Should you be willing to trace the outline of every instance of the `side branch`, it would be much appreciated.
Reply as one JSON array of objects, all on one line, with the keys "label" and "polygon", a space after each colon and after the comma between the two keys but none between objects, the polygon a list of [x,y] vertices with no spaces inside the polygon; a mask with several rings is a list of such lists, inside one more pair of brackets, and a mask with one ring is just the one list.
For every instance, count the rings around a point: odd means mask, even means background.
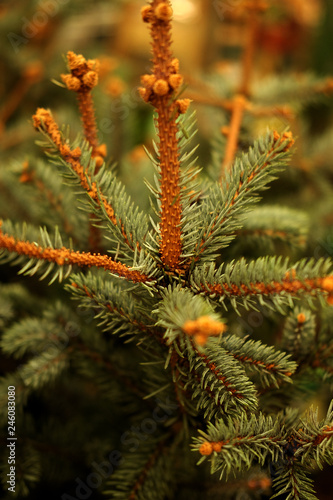
[{"label": "side branch", "polygon": [[241,172],[239,176],[238,186],[236,188],[232,199],[226,202],[224,208],[226,211],[223,218],[220,218],[220,213],[216,214],[214,221],[210,224],[209,231],[205,232],[196,246],[196,255],[195,259],[197,262],[204,251],[206,247],[206,242],[216,229],[216,227],[222,227],[230,217],[235,204],[239,201],[240,197],[251,190],[251,183],[255,177],[272,164],[277,155],[281,154],[281,145],[284,145],[282,151],[287,152],[294,145],[294,140],[291,132],[286,132],[281,135],[275,130],[273,133],[273,142],[268,152],[265,157],[266,161],[262,164],[257,164],[251,167],[249,174],[244,176],[244,172]]},{"label": "side branch", "polygon": [[288,276],[280,282],[276,281],[273,281],[268,284],[261,282],[250,283],[250,285],[242,285],[238,286],[234,284],[223,283],[202,284],[202,290],[207,294],[216,294],[220,296],[236,297],[237,296],[242,297],[252,295],[252,296],[261,295],[273,295],[287,293],[294,296],[303,291],[307,292],[314,295],[319,292],[326,292],[327,296],[327,302],[333,306],[333,274],[324,278],[308,279],[301,280],[297,279],[290,279]]},{"label": "side branch", "polygon": [[72,282],[70,286],[82,295],[86,295],[93,303],[93,305],[99,313],[103,306],[109,313],[117,315],[122,318],[123,321],[131,324],[143,332],[150,332],[149,327],[144,323],[131,316],[123,307],[116,307],[116,305],[110,303],[110,298],[107,302],[105,299],[102,304],[97,295],[93,290],[89,290],[87,286],[83,284],[84,285],[79,286],[76,282]]},{"label": "side branch", "polygon": [[198,350],[191,338],[190,340],[192,347],[197,356],[198,356],[202,359],[204,364],[208,369],[212,373],[213,373],[217,380],[221,382],[227,392],[228,392],[234,397],[238,399],[244,399],[244,395],[236,389],[233,385],[227,378],[227,377],[222,374],[213,361],[210,360],[207,355],[202,352]]},{"label": "side branch", "polygon": [[5,249],[10,252],[14,252],[20,255],[24,255],[35,259],[53,262],[60,266],[67,265],[77,265],[81,267],[101,267],[119,276],[135,282],[147,282],[152,280],[147,275],[143,274],[138,271],[132,270],[123,264],[113,261],[109,256],[84,252],[73,251],[64,247],[56,249],[49,247],[41,247],[34,243],[18,240],[11,236],[4,234],[0,231],[0,249]]},{"label": "side branch", "polygon": [[[292,146],[293,146],[295,142],[293,136],[291,132],[286,132],[281,136],[277,131],[273,131],[273,143],[271,148],[267,154],[267,161],[261,166],[257,165],[253,170],[250,176],[246,180],[247,185],[260,171],[265,169],[272,161],[277,154],[279,153],[274,151],[279,147],[280,144],[286,141],[286,144],[283,150],[285,152],[289,151]],[[231,209],[235,203],[235,202],[239,195],[244,182],[241,175],[239,185],[230,204]]]},{"label": "side branch", "polygon": [[[105,197],[100,191],[96,183],[97,182],[89,182],[86,172],[80,161],[81,151],[79,147],[71,150],[69,146],[63,142],[59,128],[57,124],[49,111],[43,108],[38,108],[35,115],[33,117],[33,123],[36,130],[43,130],[50,138],[59,152],[64,161],[68,163],[79,179],[81,185],[90,197],[98,206],[103,207],[110,221],[117,227],[118,224],[113,207],[107,201]],[[121,228],[124,239],[129,248],[133,249],[133,247],[129,241],[123,226]]]}]

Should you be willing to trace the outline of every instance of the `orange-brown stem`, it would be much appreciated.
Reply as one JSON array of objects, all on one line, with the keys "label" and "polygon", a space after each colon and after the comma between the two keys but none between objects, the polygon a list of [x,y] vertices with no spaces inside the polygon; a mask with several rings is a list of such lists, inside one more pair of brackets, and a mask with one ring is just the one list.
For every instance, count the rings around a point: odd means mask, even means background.
[{"label": "orange-brown stem", "polygon": [[159,153],[161,185],[160,234],[160,253],[163,264],[172,271],[180,271],[180,257],[182,249],[181,238],[181,218],[182,210],[180,198],[180,188],[179,184],[180,172],[179,156],[177,135],[178,131],[176,120],[179,114],[185,112],[189,104],[188,100],[174,100],[173,98],[182,83],[182,77],[178,73],[179,65],[178,60],[172,58],[170,33],[171,27],[172,10],[169,1],[153,0],[150,5],[142,9],[142,16],[144,21],[150,23],[152,40],[153,62],[153,74],[142,76],[142,82],[144,86],[140,89],[140,93],[144,100],[151,103],[156,109],[159,141]]},{"label": "orange-brown stem", "polygon": [[254,57],[256,45],[257,36],[259,24],[258,13],[257,11],[253,11],[249,18],[247,38],[243,54],[242,69],[242,78],[240,87],[239,92],[245,96],[250,96],[250,86],[253,68]]},{"label": "orange-brown stem", "polygon": [[160,224],[161,236],[160,249],[162,262],[172,270],[176,270],[179,265],[181,250],[181,209],[179,179],[179,169],[178,150],[176,137],[177,131],[177,127],[175,123],[172,119],[173,107],[168,107],[167,99],[165,98],[156,103],[156,107],[158,114],[158,126],[160,142],[159,144],[161,177],[161,220]]},{"label": "orange-brown stem", "polygon": [[67,54],[68,65],[70,70],[70,74],[64,74],[60,76],[69,90],[76,92],[79,106],[79,109],[85,137],[92,149],[92,156],[96,162],[96,172],[100,168],[106,155],[106,149],[105,145],[98,146],[98,137],[95,113],[91,92],[98,82],[98,62],[95,60],[87,60],[82,56],[69,51]]},{"label": "orange-brown stem", "polygon": [[[213,89],[209,87],[205,87],[205,94],[200,94],[193,91],[186,91],[185,96],[197,104],[203,104],[207,106],[211,106],[220,108],[226,111],[232,112],[234,107],[234,100],[223,99],[215,95]],[[244,109],[244,113],[248,113],[254,116],[280,116],[288,120],[294,119],[294,113],[291,107],[287,105],[273,106],[259,106],[247,101]]]},{"label": "orange-brown stem", "polygon": [[263,361],[254,359],[244,355],[240,355],[233,353],[231,353],[234,358],[249,365],[260,366],[266,370],[266,371],[274,373],[279,372],[280,372],[289,377],[292,375],[292,372],[288,372],[280,369],[280,366],[273,363],[264,363]]},{"label": "orange-brown stem", "polygon": [[228,132],[228,137],[225,156],[223,162],[222,166],[221,181],[224,174],[225,169],[230,167],[234,160],[238,145],[238,141],[241,125],[246,104],[246,99],[241,95],[237,95],[234,100],[233,108],[232,110],[230,126]]},{"label": "orange-brown stem", "polygon": [[231,120],[226,149],[226,153],[222,165],[220,180],[224,177],[225,169],[230,167],[235,157],[238,145],[238,139],[243,117],[246,102],[245,98],[250,95],[250,86],[254,60],[255,49],[259,24],[259,12],[263,9],[261,2],[254,1],[253,4],[249,3],[247,8],[249,9],[248,18],[248,37],[243,54],[242,69],[242,78],[239,90],[239,94],[235,97],[232,111]]},{"label": "orange-brown stem", "polygon": [[44,248],[33,243],[16,239],[12,236],[5,234],[0,230],[0,249],[5,249],[12,252],[45,261],[54,262],[60,266],[67,265],[77,265],[81,267],[100,267],[134,282],[144,282],[151,281],[147,276],[137,271],[132,270],[123,264],[113,261],[109,256],[84,252],[73,251],[64,247],[57,249],[49,247]]},{"label": "orange-brown stem", "polygon": [[84,131],[85,138],[86,138],[92,148],[92,156],[96,156],[96,150],[98,143],[96,121],[92,96],[90,92],[80,91],[82,92],[77,92],[77,97],[79,105],[79,109]]}]

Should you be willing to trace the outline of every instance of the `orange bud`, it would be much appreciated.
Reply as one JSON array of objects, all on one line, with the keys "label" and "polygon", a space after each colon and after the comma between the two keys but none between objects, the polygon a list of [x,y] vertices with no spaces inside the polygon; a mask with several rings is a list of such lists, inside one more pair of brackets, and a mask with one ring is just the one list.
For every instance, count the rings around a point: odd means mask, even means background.
[{"label": "orange bud", "polygon": [[172,18],[173,12],[173,11],[170,5],[166,2],[162,2],[155,8],[154,12],[157,19],[163,21],[168,21]]},{"label": "orange bud", "polygon": [[218,442],[214,442],[216,443],[212,443],[213,447],[213,450],[216,452],[220,452],[222,448],[222,444]]},{"label": "orange bud", "polygon": [[178,111],[180,114],[184,114],[187,110],[191,102],[191,100],[186,98],[185,99],[177,100],[176,103]]},{"label": "orange bud", "polygon": [[333,276],[329,276],[325,278],[323,278],[322,283],[322,288],[327,291],[329,292],[333,292]]},{"label": "orange bud", "polygon": [[207,442],[202,443],[202,444],[199,449],[200,454],[203,455],[207,456],[212,454],[213,450],[213,446],[212,443],[205,441]]},{"label": "orange bud", "polygon": [[78,55],[71,51],[70,50],[67,54],[67,58],[69,67],[72,71],[86,64],[86,61],[83,55]]},{"label": "orange bud", "polygon": [[143,6],[141,10],[142,20],[147,23],[151,22],[152,18],[152,8],[149,6]]},{"label": "orange bud", "polygon": [[80,89],[81,85],[81,81],[76,77],[71,75],[72,74],[67,74],[63,75],[62,73],[61,78],[62,80],[65,84],[68,89],[76,92]]},{"label": "orange bud", "polygon": [[105,143],[103,143],[98,146],[95,151],[96,151],[96,153],[104,158],[106,157],[107,153],[107,147]]},{"label": "orange bud", "polygon": [[284,151],[288,151],[294,144],[295,142],[293,138],[292,132],[286,132],[282,135],[282,139],[284,140],[288,140],[290,142],[286,145],[288,146],[285,146]]},{"label": "orange bud", "polygon": [[173,58],[175,59],[172,59],[170,66],[171,71],[174,73],[178,73],[179,71],[179,60],[177,58]]},{"label": "orange bud", "polygon": [[197,328],[196,321],[188,320],[183,324],[183,330],[188,334],[194,334],[197,330]]},{"label": "orange bud", "polygon": [[305,314],[303,313],[299,313],[297,316],[297,320],[299,324],[303,324],[306,320]]},{"label": "orange bud", "polygon": [[197,333],[199,334],[195,334],[194,337],[195,342],[200,346],[202,346],[206,345],[208,336],[203,333]]},{"label": "orange bud", "polygon": [[145,74],[141,76],[141,83],[146,87],[153,87],[154,83],[156,82],[156,78],[155,75],[147,74]]},{"label": "orange bud", "polygon": [[95,162],[95,166],[99,168],[103,165],[104,161],[104,160],[102,156],[95,156],[94,158]]},{"label": "orange bud", "polygon": [[261,487],[264,489],[270,488],[272,484],[272,482],[270,478],[268,477],[264,477],[266,478],[262,478],[260,482],[261,483]]},{"label": "orange bud", "polygon": [[161,79],[157,79],[153,86],[154,93],[159,96],[163,96],[167,94],[169,90],[169,86],[166,80]]},{"label": "orange bud", "polygon": [[83,75],[82,80],[84,84],[85,85],[90,89],[97,85],[98,81],[98,76],[97,72],[93,71],[88,71],[87,73]]},{"label": "orange bud", "polygon": [[170,86],[174,89],[177,89],[182,85],[183,81],[183,77],[179,74],[171,74],[169,78],[169,82]]},{"label": "orange bud", "polygon": [[148,102],[150,96],[150,92],[145,88],[143,87],[139,87],[138,90],[139,94],[144,101],[147,102]]}]

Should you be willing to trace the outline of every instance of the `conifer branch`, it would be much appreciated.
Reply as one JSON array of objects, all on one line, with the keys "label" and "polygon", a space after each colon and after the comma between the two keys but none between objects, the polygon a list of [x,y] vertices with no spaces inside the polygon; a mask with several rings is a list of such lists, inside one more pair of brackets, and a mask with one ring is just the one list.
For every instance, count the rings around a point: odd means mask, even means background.
[{"label": "conifer branch", "polygon": [[153,105],[157,113],[157,123],[159,139],[158,150],[161,188],[160,231],[160,253],[163,264],[172,272],[180,269],[180,258],[182,250],[181,233],[181,223],[182,209],[180,197],[180,170],[177,117],[181,113],[185,113],[189,104],[189,99],[174,99],[176,93],[183,83],[183,78],[179,73],[179,60],[172,58],[170,33],[171,27],[172,9],[169,1],[153,0],[150,5],[142,8],[142,17],[144,22],[150,23],[151,30],[153,57],[153,70],[152,74],[143,75],[141,81],[144,86],[139,89],[142,98]]},{"label": "conifer branch", "polygon": [[290,378],[294,373],[297,367],[296,363],[290,359],[290,356],[269,346],[263,344],[259,341],[255,341],[248,339],[242,339],[232,335],[222,336],[218,343],[223,347],[228,350],[229,354],[239,361],[244,367],[249,376],[255,374],[257,375],[255,382],[266,387],[278,387],[286,382],[291,382]]},{"label": "conifer branch", "polygon": [[215,376],[222,384],[225,388],[227,392],[228,392],[234,397],[238,399],[243,399],[244,395],[240,392],[228,381],[226,376],[224,376],[213,361],[204,353],[199,351],[195,344],[191,341],[192,348],[196,355],[200,357],[203,361],[203,363]]},{"label": "conifer branch", "polygon": [[292,355],[293,359],[303,364],[305,362],[313,366],[318,353],[320,358],[318,351],[313,355],[313,351],[315,348],[316,338],[315,340],[316,330],[315,316],[306,309],[296,307],[294,311],[288,316],[282,333],[281,346],[283,349]]},{"label": "conifer branch", "polygon": [[[91,182],[90,177],[81,163],[80,158],[82,153],[79,147],[71,150],[69,146],[63,142],[59,128],[54,119],[49,111],[39,107],[33,117],[33,122],[36,129],[44,131],[49,137],[59,152],[62,158],[71,168],[78,178],[82,187],[93,201],[103,210],[110,221],[116,227],[118,224],[115,212],[111,204],[106,200],[105,196],[101,193],[96,181]],[[132,244],[129,240],[122,224],[119,220],[123,237],[125,242],[130,249],[133,250]]]},{"label": "conifer branch", "polygon": [[40,388],[45,385],[58,378],[60,374],[68,368],[68,352],[54,347],[53,349],[47,350],[36,356],[31,358],[29,361],[20,368],[20,375],[25,385],[32,387],[34,389]]},{"label": "conifer branch", "polygon": [[[76,92],[78,100],[81,119],[83,125],[85,137],[92,149],[92,157],[95,161],[95,173],[97,173],[102,165],[106,156],[106,144],[98,145],[96,121],[91,93],[92,88],[97,85],[98,79],[98,65],[96,60],[87,60],[81,55],[77,55],[70,51],[67,54],[68,65],[71,73],[61,76],[68,89]],[[89,237],[90,249],[97,251],[100,246],[101,235],[97,227],[96,228],[91,220],[89,228],[90,232]],[[97,218],[92,213],[92,220]]]},{"label": "conifer branch", "polygon": [[257,207],[251,210],[244,221],[242,227],[236,232],[240,245],[264,245],[264,248],[274,249],[274,240],[280,241],[291,246],[304,246],[309,230],[309,220],[305,213],[297,210],[286,207],[266,205],[259,208]]},{"label": "conifer branch", "polygon": [[[292,108],[288,105],[265,106],[254,103],[246,99],[245,102],[244,113],[257,117],[276,116],[280,116],[288,120],[294,119],[295,114]],[[187,91],[185,96],[195,103],[222,109],[231,113],[234,107],[234,100],[228,99],[223,99],[216,95],[213,88],[206,86],[204,95],[193,91]],[[229,133],[229,129],[228,125],[225,129],[223,126],[223,132]]]},{"label": "conifer branch", "polygon": [[314,491],[312,479],[307,477],[306,473],[298,463],[289,458],[289,459],[283,466],[281,465],[275,469],[275,473],[276,477],[273,481],[273,490],[278,492],[270,498],[278,498],[281,494],[287,500],[318,500],[317,496],[314,495],[315,491]]},{"label": "conifer branch", "polygon": [[74,229],[72,225],[68,219],[68,217],[62,205],[63,195],[56,196],[52,191],[38,175],[37,176],[36,170],[32,170],[30,166],[28,161],[25,161],[22,166],[23,167],[21,176],[20,177],[20,183],[32,183],[36,186],[38,190],[48,201],[50,206],[54,212],[59,214],[59,217],[62,222],[63,227],[66,234],[70,235]]},{"label": "conifer branch", "polygon": [[106,255],[94,254],[87,252],[76,252],[64,247],[60,248],[42,247],[30,242],[16,239],[12,236],[5,234],[0,230],[0,249],[5,249],[10,252],[13,252],[19,255],[23,255],[34,259],[53,262],[60,266],[64,266],[77,265],[81,267],[89,267],[93,266],[102,268],[136,283],[140,282],[142,283],[152,281],[149,277],[118,262],[116,262]]},{"label": "conifer branch", "polygon": [[138,447],[132,451],[123,453],[123,467],[111,475],[107,485],[108,489],[104,493],[120,500],[135,500],[139,499],[152,500],[161,500],[174,497],[175,487],[173,476],[176,456],[174,443],[170,443],[170,433],[164,433],[158,436],[146,436],[146,440],[140,443]]},{"label": "conifer branch", "polygon": [[221,297],[237,297],[258,296],[262,295],[267,296],[283,294],[287,294],[291,296],[296,296],[302,293],[306,293],[315,296],[323,292],[329,304],[333,304],[333,274],[323,278],[307,279],[302,280],[298,279],[291,279],[288,274],[285,278],[280,281],[273,281],[266,283],[257,281],[248,285],[243,284],[239,286],[226,282],[206,284],[201,286],[202,291],[209,295],[214,294]]},{"label": "conifer branch", "polygon": [[[271,172],[276,170],[282,158],[286,156],[294,142],[291,132],[285,132],[281,137],[275,130],[272,135],[268,134],[263,142],[257,142],[249,153],[236,161],[231,170],[226,173],[223,179],[222,187],[212,186],[209,198],[202,203],[202,214],[204,218],[204,222],[193,249],[194,261],[197,262],[218,248],[220,249],[228,245],[235,236],[234,232],[242,227],[237,217],[237,213],[246,202],[254,201],[254,192],[265,189],[267,183],[272,179]],[[214,202],[210,199],[215,197]]]},{"label": "conifer branch", "polygon": [[[291,132],[286,132],[281,136],[274,130],[273,137],[273,143],[271,147],[267,154],[267,161],[263,165],[259,166],[259,165],[254,168],[250,176],[246,180],[245,182],[248,183],[262,170],[264,170],[274,158],[277,154],[276,150],[280,144],[284,143],[283,152],[288,152],[293,145],[294,144],[294,140]],[[244,187],[244,181],[241,176],[238,186],[231,202],[228,208],[232,208],[240,194],[241,191]]]},{"label": "conifer branch", "polygon": [[142,488],[148,476],[150,471],[155,465],[158,458],[165,450],[165,439],[164,441],[160,441],[157,445],[155,449],[149,457],[136,480],[128,497],[128,500],[136,500],[140,494],[139,492]]},{"label": "conifer branch", "polygon": [[[198,403],[198,409],[205,409],[205,415],[212,419],[217,412],[220,414],[233,413],[235,410],[240,411],[245,408],[255,410],[258,404],[254,386],[249,380],[240,364],[236,361],[222,348],[211,343],[203,352],[197,348],[192,339],[190,338],[191,349],[193,354],[189,353],[190,365],[189,371],[194,380],[189,379],[185,387],[187,390],[190,386],[193,391],[193,399],[200,395]],[[208,399],[202,392],[203,389],[207,393]]]},{"label": "conifer branch", "polygon": [[148,334],[151,330],[146,324],[149,319],[139,312],[143,307],[141,303],[132,296],[129,304],[128,297],[129,292],[116,288],[112,282],[107,282],[95,278],[89,273],[86,275],[76,275],[68,288],[72,293],[76,299],[80,299],[82,307],[92,307],[96,312],[96,316],[99,320],[99,326],[104,326],[103,331],[107,331],[112,329],[113,334],[120,332],[124,335],[137,334],[137,331]]},{"label": "conifer branch", "polygon": [[116,225],[117,223],[113,208],[99,192],[96,183],[94,182],[90,185],[84,168],[80,162],[81,151],[78,147],[73,150],[66,144],[64,144],[57,124],[49,111],[42,108],[38,108],[33,118],[34,127],[38,130],[41,129],[48,135],[58,150],[61,156],[71,167],[78,177],[82,186],[93,200],[98,204],[102,203],[107,214],[111,222]]},{"label": "conifer branch", "polygon": [[121,385],[122,389],[125,387],[133,394],[140,398],[140,401],[144,398],[145,394],[139,386],[129,377],[127,371],[126,373],[118,368],[115,364],[110,361],[110,359],[104,356],[100,353],[92,350],[82,342],[74,341],[71,351],[75,356],[79,353],[83,354],[84,357],[92,360],[94,368],[99,367],[107,371],[112,374],[112,378],[116,380]]},{"label": "conifer branch", "polygon": [[240,415],[236,422],[230,416],[223,420],[218,420],[216,424],[209,423],[207,432],[199,431],[202,437],[196,438],[193,446],[202,456],[200,463],[207,457],[211,457],[212,463],[212,472],[221,471],[221,477],[227,477],[232,473],[250,468],[253,461],[258,461],[259,464],[264,464],[267,459],[273,460],[273,462],[277,460],[282,450],[282,446],[286,443],[284,430],[279,419],[274,421],[270,416],[266,417],[260,411],[258,415],[251,415],[247,416],[244,412]]}]

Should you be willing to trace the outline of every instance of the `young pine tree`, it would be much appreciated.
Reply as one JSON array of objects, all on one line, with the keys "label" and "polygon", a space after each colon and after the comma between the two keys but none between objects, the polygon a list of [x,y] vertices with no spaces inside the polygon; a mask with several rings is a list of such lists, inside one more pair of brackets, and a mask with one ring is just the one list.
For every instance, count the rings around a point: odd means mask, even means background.
[{"label": "young pine tree", "polygon": [[[172,4],[168,1],[154,0],[142,9],[142,19],[150,28],[153,55],[151,73],[142,75],[139,91],[143,101],[154,108],[157,138],[153,153],[146,151],[156,172],[153,183],[145,182],[152,198],[151,210],[143,212],[133,203],[108,160],[106,145],[99,142],[91,90],[98,84],[98,62],[72,52],[67,54],[68,72],[61,75],[62,84],[76,94],[84,132],[74,139],[66,126],[60,129],[50,110],[39,107],[33,117],[33,126],[42,134],[45,160],[30,158],[22,166],[6,165],[1,173],[2,209],[0,244],[2,262],[21,266],[20,272],[33,278],[3,282],[0,289],[1,347],[9,368],[1,380],[2,462],[4,498],[55,498],[65,500],[96,498],[153,500],[193,498],[241,498],[316,499],[311,473],[332,463],[333,409],[325,389],[325,416],[310,404],[315,393],[332,382],[333,364],[332,318],[333,272],[330,258],[294,258],[305,244],[307,220],[303,212],[277,204],[254,205],[281,171],[288,167],[294,144],[293,132],[272,130],[254,141],[247,151],[241,152],[240,134],[249,130],[253,117],[275,113],[290,118],[292,111],[277,105],[265,106],[249,87],[255,36],[264,2],[243,2],[250,37],[244,53],[242,82],[236,94],[216,103],[230,115],[230,122],[216,146],[209,176],[201,174],[193,155],[194,117],[189,111],[191,92],[185,91],[178,61],[171,52]],[[304,98],[331,90],[331,81],[308,81],[303,84]],[[14,469],[10,469],[8,439],[9,430],[17,437]],[[8,393],[15,396],[15,421],[8,417]],[[50,280],[51,289],[41,288],[35,277]],[[288,82],[287,94],[297,89],[298,82]],[[256,258],[248,257],[254,245]]]}]

